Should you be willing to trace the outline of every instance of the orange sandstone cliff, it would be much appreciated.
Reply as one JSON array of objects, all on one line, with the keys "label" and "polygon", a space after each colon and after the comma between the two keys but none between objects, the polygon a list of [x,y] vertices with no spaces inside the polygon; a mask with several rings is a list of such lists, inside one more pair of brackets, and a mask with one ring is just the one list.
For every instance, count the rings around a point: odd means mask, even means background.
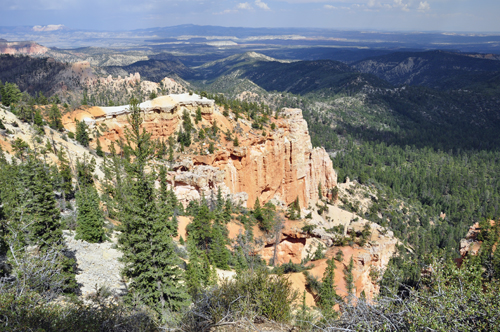
[{"label": "orange sandstone cliff", "polygon": [[[316,202],[319,197],[319,185],[325,195],[336,186],[337,176],[333,169],[331,160],[323,148],[313,148],[306,123],[300,109],[284,109],[280,114],[280,120],[272,119],[276,129],[257,133],[245,119],[235,119],[231,116],[225,117],[215,105],[214,101],[194,95],[182,94],[163,96],[139,105],[144,115],[143,127],[152,134],[153,139],[166,140],[172,135],[179,131],[182,125],[182,115],[185,110],[194,118],[196,110],[200,108],[203,120],[195,126],[197,130],[211,127],[216,123],[221,133],[229,132],[238,137],[240,144],[236,147],[227,139],[219,137],[214,154],[209,154],[204,142],[193,143],[191,150],[176,155],[178,162],[170,167],[169,178],[172,186],[181,201],[186,204],[190,200],[209,195],[220,188],[224,195],[235,195],[237,201],[246,206],[252,206],[257,198],[263,204],[273,199],[276,204],[290,205],[298,196],[301,207],[306,207]],[[113,107],[95,107],[78,110],[65,116],[62,123],[69,130],[75,130],[74,119],[86,122],[90,127],[105,128],[99,139],[105,151],[110,143],[124,136],[127,125],[128,105]]]}]

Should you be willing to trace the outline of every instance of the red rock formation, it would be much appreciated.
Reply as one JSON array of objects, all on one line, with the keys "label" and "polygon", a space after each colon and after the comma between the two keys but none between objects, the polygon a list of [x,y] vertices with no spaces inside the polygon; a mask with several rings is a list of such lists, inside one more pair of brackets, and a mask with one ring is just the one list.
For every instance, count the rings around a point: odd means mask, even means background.
[{"label": "red rock formation", "polygon": [[279,129],[265,137],[254,135],[244,141],[241,147],[229,149],[220,153],[212,160],[194,157],[195,162],[208,164],[218,167],[226,172],[226,184],[232,192],[245,192],[249,195],[248,205],[253,206],[257,196],[262,204],[273,198],[290,205],[298,196],[301,207],[305,207],[316,202],[319,198],[318,186],[321,182],[322,188],[326,191],[336,186],[337,176],[333,168],[331,159],[323,148],[312,148],[306,121],[304,120],[300,109],[286,109],[281,113],[285,119],[278,121]]},{"label": "red rock formation", "polygon": [[[240,147],[234,147],[228,142],[220,142],[220,147],[213,155],[190,155],[195,166],[203,165],[215,167],[225,172],[224,189],[233,194],[244,192],[248,195],[247,206],[252,206],[258,197],[263,205],[270,200],[274,199],[287,205],[291,203],[298,197],[301,206],[306,207],[319,199],[318,185],[321,184],[324,193],[336,186],[337,176],[333,169],[331,159],[323,148],[312,148],[307,125],[300,109],[284,109],[280,114],[284,117],[276,122],[277,129],[264,136],[253,132],[248,122],[244,120],[235,121],[227,118],[215,110],[213,101],[203,100],[186,94],[166,96],[141,104],[144,111],[144,120],[143,127],[152,134],[152,139],[166,139],[171,135],[179,131],[182,121],[182,114],[185,109],[193,115],[197,108],[201,108],[203,119],[197,126],[211,127],[215,121],[222,132],[239,130]],[[100,138],[104,150],[113,141],[124,136],[124,131],[127,126],[127,107],[118,107],[100,108],[96,107],[78,111],[65,116],[63,123],[67,129],[74,130],[73,118],[83,119],[92,125],[105,125],[107,129]],[[197,190],[201,194],[209,188],[187,187],[185,183],[178,183],[182,187],[182,195],[186,197],[197,197],[194,193],[185,191]],[[194,151],[203,147],[193,145]]]}]

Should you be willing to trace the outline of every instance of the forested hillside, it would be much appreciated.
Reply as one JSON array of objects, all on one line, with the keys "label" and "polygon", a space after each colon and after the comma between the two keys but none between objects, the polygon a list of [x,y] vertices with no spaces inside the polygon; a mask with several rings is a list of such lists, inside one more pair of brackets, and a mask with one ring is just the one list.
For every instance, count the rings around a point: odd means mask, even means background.
[{"label": "forested hillside", "polygon": [[[492,331],[500,329],[500,250],[496,250],[500,239],[500,168],[497,64],[453,54],[424,52],[421,63],[393,77],[390,71],[413,56],[412,52],[377,56],[378,69],[327,60],[283,62],[259,54],[247,53],[189,68],[174,58],[141,61],[124,67],[86,68],[94,81],[72,98],[72,105],[63,104],[51,85],[67,66],[51,60],[16,57],[1,58],[6,67],[0,88],[0,325],[10,331],[42,329],[48,331],[238,331],[246,329],[280,331],[410,331]],[[96,283],[93,293],[82,294],[82,268],[71,245],[88,250],[106,242],[120,255],[118,272],[111,269],[104,273],[118,273],[122,288]],[[460,243],[475,222],[480,230],[473,235],[478,246],[461,255]],[[133,75],[122,79],[98,77],[107,74],[124,75],[136,70],[154,83]],[[179,81],[161,78],[166,72],[179,75]],[[114,106],[130,97],[128,106]],[[249,192],[235,192],[235,186],[242,186]],[[111,259],[110,251],[98,259]]]}]

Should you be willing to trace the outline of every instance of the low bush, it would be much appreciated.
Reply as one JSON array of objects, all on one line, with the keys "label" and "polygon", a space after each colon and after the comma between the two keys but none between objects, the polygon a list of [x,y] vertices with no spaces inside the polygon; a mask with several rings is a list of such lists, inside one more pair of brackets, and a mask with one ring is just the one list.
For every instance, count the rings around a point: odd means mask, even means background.
[{"label": "low bush", "polygon": [[247,271],[238,275],[234,280],[223,280],[220,285],[206,291],[199,295],[192,307],[187,313],[183,320],[183,329],[190,331],[201,331],[247,319],[253,322],[256,317],[261,317],[278,322],[289,322],[292,318],[293,304],[297,298],[297,293],[292,289],[290,281],[286,277],[280,276],[270,276],[268,271],[264,268],[253,272]]}]

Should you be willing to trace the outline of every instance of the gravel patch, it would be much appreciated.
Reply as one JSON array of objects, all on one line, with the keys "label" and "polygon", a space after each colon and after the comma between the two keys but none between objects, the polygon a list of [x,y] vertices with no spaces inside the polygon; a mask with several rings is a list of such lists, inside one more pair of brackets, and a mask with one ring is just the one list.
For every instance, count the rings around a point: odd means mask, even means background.
[{"label": "gravel patch", "polygon": [[96,287],[106,287],[115,294],[120,295],[124,294],[126,290],[126,286],[119,272],[124,265],[117,260],[123,255],[120,251],[114,248],[116,244],[117,240],[114,235],[110,241],[102,243],[89,243],[85,241],[74,239],[74,232],[64,231],[64,236],[68,249],[74,253],[78,265],[78,269],[76,279],[80,286],[82,296],[85,297],[90,294],[95,293]]}]

